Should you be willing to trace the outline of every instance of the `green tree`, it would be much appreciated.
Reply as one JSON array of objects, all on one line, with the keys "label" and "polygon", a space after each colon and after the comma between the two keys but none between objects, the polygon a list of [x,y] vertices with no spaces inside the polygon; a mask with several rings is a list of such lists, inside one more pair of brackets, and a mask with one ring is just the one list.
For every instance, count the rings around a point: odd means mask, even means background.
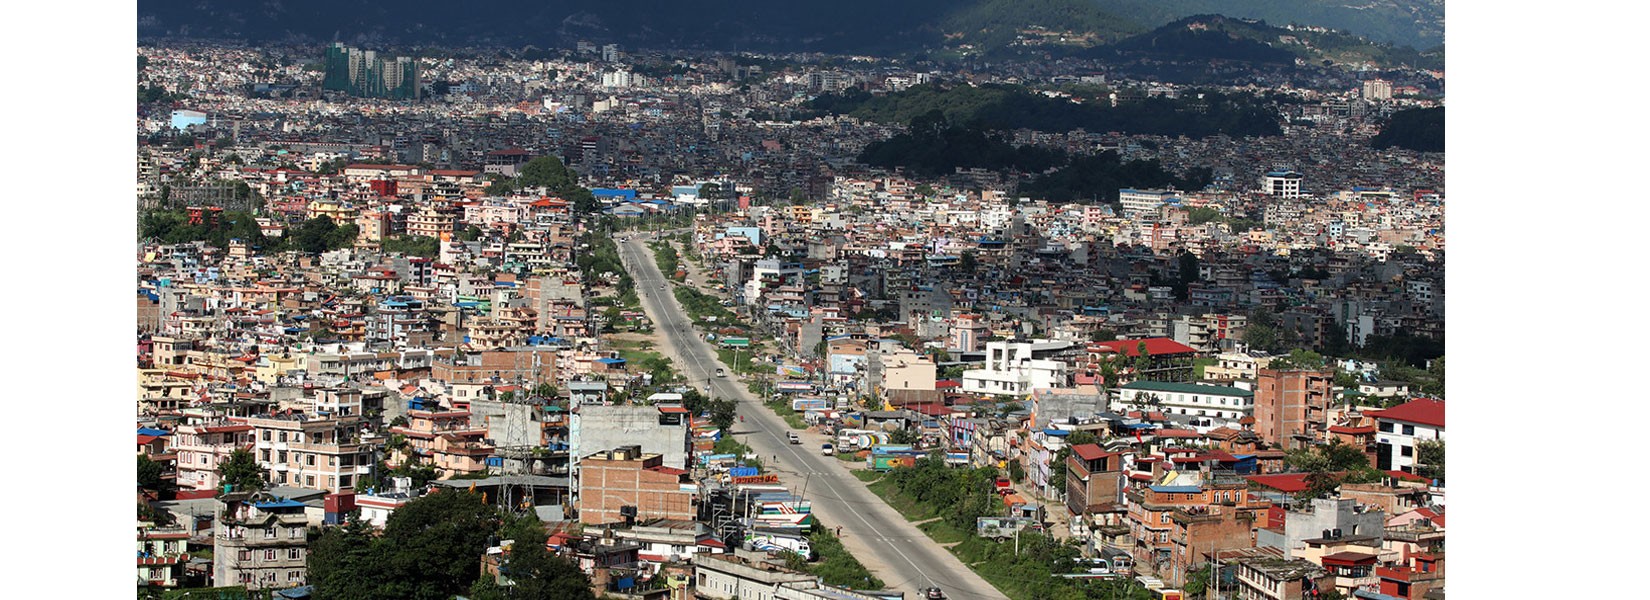
[{"label": "green tree", "polygon": [[721,398],[710,402],[711,421],[720,431],[729,432],[736,418],[737,403],[731,399]]},{"label": "green tree", "polygon": [[390,515],[380,539],[385,546],[383,555],[387,579],[380,586],[384,596],[438,600],[444,600],[467,591],[478,575],[477,562],[487,545],[488,537],[497,530],[500,520],[496,511],[483,502],[482,494],[451,490],[446,490],[424,496],[407,503]]},{"label": "green tree", "polygon": [[1438,480],[1442,484],[1445,479],[1445,442],[1441,440],[1427,440],[1416,443],[1415,447],[1416,461],[1415,474],[1425,478]]},{"label": "green tree", "polygon": [[378,541],[372,527],[359,519],[353,518],[340,527],[311,529],[306,560],[309,582],[315,586],[318,598],[364,598],[385,597],[381,587],[389,578],[383,556],[385,548]]},{"label": "green tree", "polygon": [[920,439],[918,433],[913,430],[906,428],[901,428],[891,433],[889,439],[891,444],[898,444],[907,445],[917,443]]},{"label": "green tree", "polygon": [[555,398],[558,394],[557,388],[552,384],[547,382],[536,385],[533,389],[533,396],[541,398]]},{"label": "green tree", "polygon": [[483,230],[477,226],[472,224],[467,227],[459,236],[462,241],[471,242],[475,241],[481,238],[484,234]]},{"label": "green tree", "polygon": [[162,475],[164,468],[162,464],[151,460],[145,455],[137,455],[137,480],[140,487],[151,490],[159,490],[162,483]]},{"label": "green tree", "polygon": [[506,589],[506,598],[548,598],[572,600],[595,599],[588,580],[578,567],[566,559],[549,553],[546,545],[547,535],[543,527],[531,513],[510,522],[501,535],[513,541],[503,565],[503,570],[513,584]]},{"label": "green tree", "polygon": [[381,247],[384,252],[391,253],[396,253],[427,258],[432,258],[440,254],[440,240],[427,236],[402,235],[386,239],[382,242]]},{"label": "green tree", "polygon": [[266,486],[267,470],[259,464],[250,450],[240,448],[233,451],[226,460],[219,464],[217,471],[222,483],[232,485],[235,491],[250,491],[261,490]]}]

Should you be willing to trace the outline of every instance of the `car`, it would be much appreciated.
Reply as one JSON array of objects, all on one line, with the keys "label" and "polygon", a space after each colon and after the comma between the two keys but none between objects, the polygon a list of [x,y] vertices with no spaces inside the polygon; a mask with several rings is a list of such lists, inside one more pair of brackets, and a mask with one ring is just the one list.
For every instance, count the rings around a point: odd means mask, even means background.
[{"label": "car", "polygon": [[726,377],[725,369],[721,368],[717,368],[715,372],[717,377]]},{"label": "car", "polygon": [[659,289],[662,290],[666,289],[666,284],[662,283],[659,285]]},{"label": "car", "polygon": [[832,456],[834,453],[834,448],[833,444],[829,443],[824,443],[821,448],[822,455],[827,456]]},{"label": "car", "polygon": [[801,440],[797,433],[793,432],[787,432],[787,435],[789,443],[794,445],[796,444],[800,444]]}]

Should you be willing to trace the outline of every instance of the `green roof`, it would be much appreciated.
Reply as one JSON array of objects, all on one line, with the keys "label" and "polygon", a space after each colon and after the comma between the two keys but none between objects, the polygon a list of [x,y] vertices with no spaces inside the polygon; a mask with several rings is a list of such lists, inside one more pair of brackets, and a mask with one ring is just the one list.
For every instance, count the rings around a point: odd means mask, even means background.
[{"label": "green roof", "polygon": [[1170,382],[1142,381],[1138,381],[1123,385],[1120,389],[1197,394],[1204,394],[1224,396],[1252,397],[1254,392],[1233,387]]}]

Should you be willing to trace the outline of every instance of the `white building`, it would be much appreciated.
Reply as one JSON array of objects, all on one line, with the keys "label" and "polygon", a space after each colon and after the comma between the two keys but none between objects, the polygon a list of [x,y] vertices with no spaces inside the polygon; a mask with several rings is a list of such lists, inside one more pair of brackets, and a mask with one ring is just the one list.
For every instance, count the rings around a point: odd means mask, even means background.
[{"label": "white building", "polygon": [[1138,190],[1125,188],[1119,190],[1119,198],[1124,216],[1134,219],[1144,215],[1153,215],[1157,213],[1160,207],[1167,203],[1179,201],[1178,193],[1172,190]]},{"label": "white building", "polygon": [[1302,174],[1292,171],[1270,171],[1261,178],[1262,192],[1269,195],[1287,198],[1301,197],[1301,185],[1303,178]]},{"label": "white building", "polygon": [[1012,396],[1028,395],[1032,390],[1067,387],[1069,376],[1068,365],[1063,361],[1034,358],[1034,353],[1042,346],[1048,346],[1053,343],[995,341],[987,344],[985,368],[964,370],[962,386],[965,392],[970,393]]},{"label": "white building", "polygon": [[1168,382],[1136,381],[1120,387],[1118,399],[1110,406],[1113,412],[1122,413],[1148,403],[1146,396],[1154,396],[1161,405],[1160,410],[1166,414],[1204,416],[1235,421],[1245,416],[1252,416],[1254,408],[1254,392],[1234,387]]},{"label": "white building", "polygon": [[1367,413],[1377,420],[1377,468],[1383,470],[1397,470],[1413,474],[1416,464],[1416,444],[1423,441],[1443,441],[1445,437],[1444,401],[1423,398],[1413,400],[1389,409]]}]

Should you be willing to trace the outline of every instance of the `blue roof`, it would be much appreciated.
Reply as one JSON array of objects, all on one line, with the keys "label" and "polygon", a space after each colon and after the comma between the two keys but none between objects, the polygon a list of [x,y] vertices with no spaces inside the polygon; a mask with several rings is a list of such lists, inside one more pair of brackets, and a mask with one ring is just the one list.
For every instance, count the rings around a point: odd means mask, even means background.
[{"label": "blue roof", "polygon": [[1154,485],[1149,488],[1155,492],[1170,493],[1198,493],[1202,491],[1199,486],[1164,486]]},{"label": "blue roof", "polygon": [[137,431],[138,435],[163,436],[172,434],[171,432],[165,430],[141,427]]},{"label": "blue roof", "polygon": [[625,359],[619,358],[602,358],[595,361],[604,364],[622,364],[626,362]]},{"label": "blue roof", "polygon": [[307,506],[303,503],[288,499],[279,499],[278,501],[268,502],[254,502],[253,506],[260,509],[279,508],[302,508]]},{"label": "blue roof", "polygon": [[1069,436],[1072,432],[1063,430],[1049,428],[1044,430],[1045,435],[1050,435],[1062,437]]}]

